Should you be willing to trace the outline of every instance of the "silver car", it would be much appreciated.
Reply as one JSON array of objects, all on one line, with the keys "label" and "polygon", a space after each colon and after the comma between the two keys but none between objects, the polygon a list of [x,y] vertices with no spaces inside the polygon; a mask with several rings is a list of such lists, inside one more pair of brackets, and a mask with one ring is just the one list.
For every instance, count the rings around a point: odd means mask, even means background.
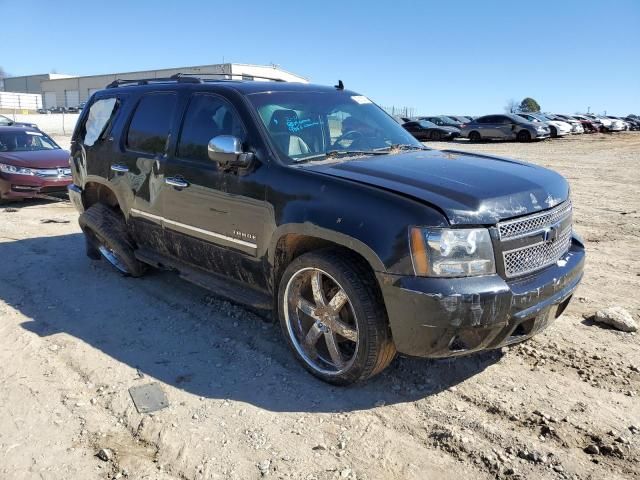
[{"label": "silver car", "polygon": [[499,114],[479,117],[468,123],[463,125],[461,135],[475,142],[486,139],[515,140],[522,142],[530,141],[536,139],[545,139],[550,137],[550,129],[546,125],[539,123],[533,123],[519,116],[510,114]]}]

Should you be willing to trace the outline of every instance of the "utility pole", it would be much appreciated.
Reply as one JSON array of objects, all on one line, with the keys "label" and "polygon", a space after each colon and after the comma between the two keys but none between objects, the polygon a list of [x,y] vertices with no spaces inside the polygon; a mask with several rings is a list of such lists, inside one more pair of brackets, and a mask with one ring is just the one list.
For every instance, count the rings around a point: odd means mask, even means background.
[{"label": "utility pole", "polygon": [[587,111],[587,113],[590,113],[590,106],[588,106]]}]

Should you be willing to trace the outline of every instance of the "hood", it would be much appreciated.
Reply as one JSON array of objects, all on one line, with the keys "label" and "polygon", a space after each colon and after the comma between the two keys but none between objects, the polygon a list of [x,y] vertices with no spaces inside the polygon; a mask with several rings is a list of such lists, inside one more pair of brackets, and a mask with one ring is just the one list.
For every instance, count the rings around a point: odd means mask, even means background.
[{"label": "hood", "polygon": [[453,133],[459,133],[461,132],[460,128],[449,126],[439,126],[438,128],[442,130]]},{"label": "hood", "polygon": [[69,167],[69,151],[62,149],[53,149],[51,150],[25,151],[15,152],[0,152],[0,163],[4,163],[17,166],[32,168],[44,168]]},{"label": "hood", "polygon": [[490,225],[502,220],[535,212],[555,206],[568,198],[569,188],[567,181],[557,173],[541,167],[503,158],[452,151],[427,150],[372,157],[331,164],[307,164],[300,167],[324,174],[378,187],[428,203],[443,212],[451,224]]}]

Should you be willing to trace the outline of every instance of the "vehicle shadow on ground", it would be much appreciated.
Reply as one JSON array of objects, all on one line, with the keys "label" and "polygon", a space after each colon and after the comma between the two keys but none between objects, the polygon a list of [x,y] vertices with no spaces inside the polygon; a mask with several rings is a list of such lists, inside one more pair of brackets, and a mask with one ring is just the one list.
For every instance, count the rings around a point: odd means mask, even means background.
[{"label": "vehicle shadow on ground", "polygon": [[[279,326],[248,310],[220,299],[168,272],[153,272],[141,279],[125,278],[110,269],[106,263],[90,261],[84,254],[84,240],[80,233],[0,243],[0,256],[5,264],[0,282],[0,298],[31,319],[22,325],[25,329],[53,342],[70,343],[64,334],[74,337],[134,370],[130,370],[131,382],[127,387],[150,382],[154,378],[168,385],[205,398],[230,399],[249,403],[273,411],[341,412],[373,408],[382,404],[405,403],[433,395],[459,383],[482,371],[500,359],[500,351],[451,360],[433,360],[398,358],[386,372],[366,383],[346,388],[334,387],[315,379],[295,361],[280,333]],[[93,383],[99,383],[101,369],[111,376],[111,369],[122,367],[105,359],[97,369],[95,359],[87,369]],[[75,362],[82,367],[82,357]],[[70,356],[78,349],[69,349]]]},{"label": "vehicle shadow on ground", "polygon": [[12,213],[20,210],[21,208],[42,206],[59,203],[65,204],[69,204],[69,197],[65,194],[52,194],[45,197],[28,198],[15,200],[0,200],[0,213]]}]

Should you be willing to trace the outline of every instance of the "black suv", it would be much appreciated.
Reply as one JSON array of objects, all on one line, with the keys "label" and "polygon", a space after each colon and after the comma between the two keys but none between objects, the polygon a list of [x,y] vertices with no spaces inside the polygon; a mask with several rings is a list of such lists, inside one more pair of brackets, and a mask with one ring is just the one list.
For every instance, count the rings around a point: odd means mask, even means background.
[{"label": "black suv", "polygon": [[234,301],[275,311],[292,351],[307,369],[325,381],[345,385],[382,372],[398,352],[411,356],[448,357],[520,342],[539,332],[564,311],[583,274],[584,247],[572,231],[572,210],[568,184],[562,176],[538,166],[488,156],[427,149],[367,97],[338,87],[258,81],[212,80],[180,76],[165,80],[117,82],[94,94],[81,114],[72,138],[71,162],[74,181],[69,194],[79,212],[90,259],[104,258],[123,274],[141,277],[149,266],[177,271],[181,276]]}]

